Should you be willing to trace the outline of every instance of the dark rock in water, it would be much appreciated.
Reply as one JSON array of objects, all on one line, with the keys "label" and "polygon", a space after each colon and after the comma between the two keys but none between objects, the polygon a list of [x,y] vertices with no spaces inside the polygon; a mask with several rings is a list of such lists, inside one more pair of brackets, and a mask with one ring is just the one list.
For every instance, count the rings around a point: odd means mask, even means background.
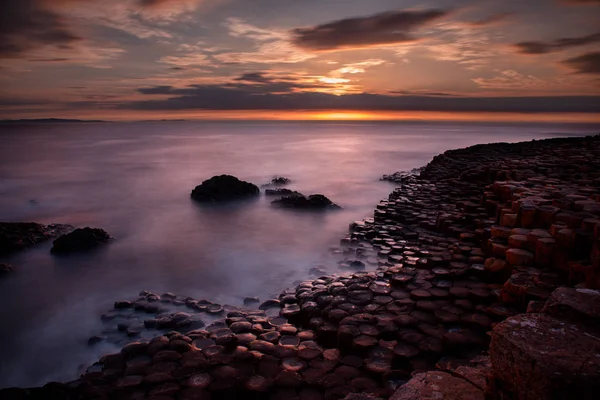
[{"label": "dark rock in water", "polygon": [[88,340],[88,344],[90,345],[94,345],[105,340],[105,337],[96,335],[91,337]]},{"label": "dark rock in water", "polygon": [[340,209],[341,207],[335,204],[323,195],[319,194],[307,196],[297,195],[286,196],[272,202],[273,205],[285,208],[308,209],[312,210],[329,209]]},{"label": "dark rock in water", "polygon": [[295,191],[288,189],[283,188],[279,188],[277,189],[269,189],[265,190],[265,195],[270,196],[302,196],[302,194],[296,191]]},{"label": "dark rock in water", "polygon": [[273,178],[269,184],[263,185],[263,187],[274,186],[283,186],[291,183],[291,181],[289,178],[277,176]]},{"label": "dark rock in water", "polygon": [[243,301],[244,305],[246,306],[255,304],[260,303],[260,299],[257,297],[245,297]]},{"label": "dark rock in water", "polygon": [[65,254],[89,250],[103,243],[108,242],[111,238],[109,234],[103,230],[86,227],[82,229],[78,229],[68,234],[61,236],[53,242],[53,246],[51,250],[52,254]]},{"label": "dark rock in water", "polygon": [[221,202],[252,197],[260,195],[260,191],[258,187],[251,183],[239,180],[238,178],[228,175],[215,176],[205,181],[194,189],[191,194],[192,199],[201,202]]},{"label": "dark rock in water", "polygon": [[358,269],[362,269],[366,268],[366,266],[364,262],[357,260],[350,262],[350,267],[353,268]]},{"label": "dark rock in water", "polygon": [[12,222],[10,223],[0,222],[0,255],[15,252],[48,240],[74,228],[70,226],[57,224],[53,225],[45,225],[34,223],[24,223]]},{"label": "dark rock in water", "polygon": [[12,272],[13,271],[13,267],[11,265],[3,263],[0,263],[0,277],[8,274]]}]

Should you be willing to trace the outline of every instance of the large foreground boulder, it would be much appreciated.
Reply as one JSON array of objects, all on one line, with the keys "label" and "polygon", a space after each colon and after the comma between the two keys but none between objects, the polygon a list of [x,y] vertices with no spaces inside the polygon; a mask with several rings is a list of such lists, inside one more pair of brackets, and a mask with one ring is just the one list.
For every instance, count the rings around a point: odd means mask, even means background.
[{"label": "large foreground boulder", "polygon": [[300,209],[314,210],[337,209],[342,208],[323,195],[319,194],[311,195],[307,197],[300,194],[293,194],[295,195],[285,196],[280,199],[272,201],[272,204],[278,207]]},{"label": "large foreground boulder", "polygon": [[493,367],[492,376],[486,390],[487,398],[491,400],[513,399],[518,400],[559,399],[590,399],[597,398],[600,387],[600,331],[589,326],[543,314],[522,314],[508,319],[494,327],[489,352]]},{"label": "large foreground boulder", "polygon": [[260,195],[260,189],[254,184],[240,180],[234,176],[226,175],[215,176],[203,182],[192,191],[191,196],[194,200],[201,202],[220,202],[253,197]]},{"label": "large foreground boulder", "polygon": [[67,254],[89,250],[96,247],[101,244],[108,242],[111,238],[109,234],[103,230],[86,227],[82,229],[77,229],[70,233],[61,236],[54,241],[51,251],[54,254]]}]

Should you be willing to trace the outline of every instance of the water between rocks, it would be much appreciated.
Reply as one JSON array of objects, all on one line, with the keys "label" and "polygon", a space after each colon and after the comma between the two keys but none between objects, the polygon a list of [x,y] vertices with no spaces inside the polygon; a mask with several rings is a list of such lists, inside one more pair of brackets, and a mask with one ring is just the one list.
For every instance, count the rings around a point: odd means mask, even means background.
[{"label": "water between rocks", "polygon": [[[580,125],[418,123],[214,122],[165,122],[157,123],[113,123],[0,126],[0,220],[66,224],[104,228],[117,239],[100,250],[81,255],[57,258],[50,255],[51,242],[0,260],[14,265],[17,272],[0,281],[0,387],[40,385],[52,380],[75,380],[82,366],[94,362],[100,355],[116,350],[116,346],[106,343],[88,347],[87,338],[104,330],[100,315],[110,309],[115,300],[134,299],[142,288],[241,306],[244,296],[259,296],[263,301],[298,280],[307,279],[310,267],[326,263],[329,272],[337,272],[328,248],[336,246],[352,221],[371,216],[375,205],[389,194],[394,186],[379,181],[380,175],[423,166],[435,155],[446,150],[475,144],[503,141],[509,142],[598,132],[598,126]],[[272,208],[264,196],[255,201],[212,207],[199,206],[190,200],[190,191],[208,177],[226,172],[259,185],[280,174],[294,180],[288,187],[306,194],[322,193],[344,208],[340,211],[324,213],[297,212]]]}]

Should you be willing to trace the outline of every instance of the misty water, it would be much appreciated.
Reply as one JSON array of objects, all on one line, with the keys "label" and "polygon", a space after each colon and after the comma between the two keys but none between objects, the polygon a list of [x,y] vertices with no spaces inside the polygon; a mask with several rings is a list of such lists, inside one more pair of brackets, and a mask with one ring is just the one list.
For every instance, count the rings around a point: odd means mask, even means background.
[{"label": "misty water", "polygon": [[[0,127],[0,220],[66,224],[104,228],[117,239],[98,251],[58,259],[50,255],[50,242],[0,260],[15,265],[16,272],[0,280],[0,387],[40,385],[53,380],[76,380],[82,366],[92,364],[100,355],[118,350],[115,344],[87,345],[87,338],[104,330],[100,315],[110,309],[115,300],[134,299],[143,288],[241,306],[244,296],[259,296],[263,301],[299,280],[308,279],[310,267],[324,263],[330,272],[338,272],[328,248],[337,245],[352,221],[372,216],[374,206],[394,189],[391,184],[379,181],[380,175],[424,166],[438,152],[479,143],[508,142],[592,133],[599,127],[571,125],[420,123],[165,122],[159,123],[121,123],[61,124]],[[261,186],[277,174],[293,179],[290,188],[306,194],[322,193],[343,207],[342,211],[323,213],[298,212],[272,208],[268,198],[216,207],[199,206],[190,199],[190,191],[204,180],[225,172]]]}]

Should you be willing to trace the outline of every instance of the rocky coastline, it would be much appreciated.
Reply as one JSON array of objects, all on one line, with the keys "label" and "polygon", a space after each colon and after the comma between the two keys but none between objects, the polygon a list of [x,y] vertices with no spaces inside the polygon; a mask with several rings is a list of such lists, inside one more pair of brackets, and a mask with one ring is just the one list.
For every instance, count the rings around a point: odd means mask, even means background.
[{"label": "rocky coastline", "polygon": [[[119,353],[104,356],[77,380],[69,383],[50,383],[41,388],[0,390],[0,399],[217,399],[394,399],[592,399],[600,387],[600,291],[600,205],[600,135],[583,138],[553,139],[512,144],[488,144],[442,153],[421,170],[384,176],[398,187],[376,207],[373,218],[353,222],[335,252],[341,255],[339,264],[349,271],[344,275],[321,275],[282,292],[279,297],[262,302],[249,298],[244,306],[227,306],[180,296],[142,291],[136,299],[118,301],[103,318],[116,321],[118,331],[130,338]],[[134,326],[121,321],[136,313],[148,316]],[[142,339],[141,330],[154,329],[152,338]]]}]

